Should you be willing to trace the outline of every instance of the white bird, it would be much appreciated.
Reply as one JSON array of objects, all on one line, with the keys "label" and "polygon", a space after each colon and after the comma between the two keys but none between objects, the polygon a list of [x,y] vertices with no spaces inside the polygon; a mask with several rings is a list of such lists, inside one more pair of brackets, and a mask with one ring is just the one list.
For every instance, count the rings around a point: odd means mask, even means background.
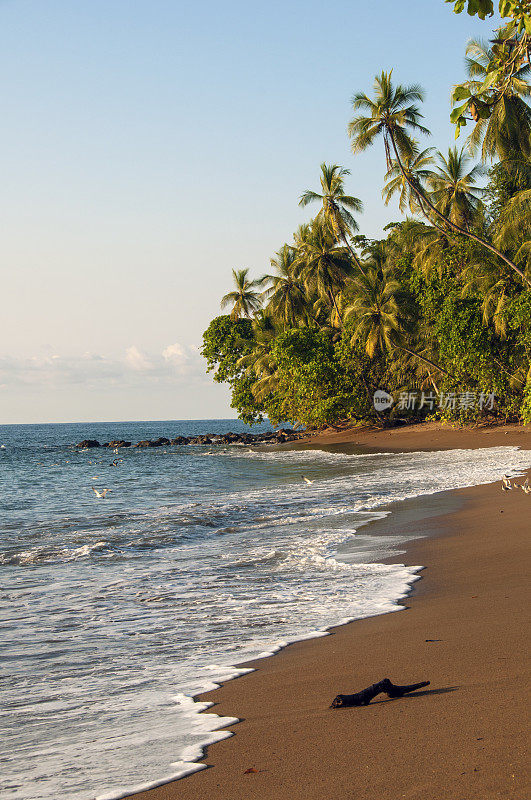
[{"label": "white bird", "polygon": [[509,476],[505,475],[503,475],[502,480],[502,491],[509,491],[513,489]]},{"label": "white bird", "polygon": [[95,487],[91,487],[95,494],[98,499],[105,499],[106,494],[111,490],[107,488],[103,489],[100,493]]},{"label": "white bird", "polygon": [[301,476],[307,485],[311,485],[315,482],[307,477],[303,475]]}]

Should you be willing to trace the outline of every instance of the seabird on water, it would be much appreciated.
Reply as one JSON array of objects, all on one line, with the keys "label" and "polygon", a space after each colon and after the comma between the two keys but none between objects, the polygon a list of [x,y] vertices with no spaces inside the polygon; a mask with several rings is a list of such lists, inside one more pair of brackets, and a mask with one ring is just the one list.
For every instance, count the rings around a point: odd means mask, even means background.
[{"label": "seabird on water", "polygon": [[98,499],[105,499],[106,494],[111,490],[107,488],[103,489],[100,493],[95,487],[91,487],[95,494]]}]

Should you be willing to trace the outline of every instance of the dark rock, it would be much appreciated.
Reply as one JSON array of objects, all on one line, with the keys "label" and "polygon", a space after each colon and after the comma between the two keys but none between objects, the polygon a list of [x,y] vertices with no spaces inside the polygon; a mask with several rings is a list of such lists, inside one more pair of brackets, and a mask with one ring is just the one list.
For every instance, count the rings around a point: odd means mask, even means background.
[{"label": "dark rock", "polygon": [[178,436],[178,437],[171,439],[171,445],[185,445],[189,443],[189,441],[188,437],[182,436]]},{"label": "dark rock", "polygon": [[113,440],[109,442],[107,446],[112,449],[124,447],[128,447],[132,446],[130,441],[120,440]]},{"label": "dark rock", "polygon": [[87,439],[89,440],[84,440],[78,444],[77,443],[76,447],[84,449],[87,448],[97,448],[101,446],[99,442],[100,441],[95,440]]}]

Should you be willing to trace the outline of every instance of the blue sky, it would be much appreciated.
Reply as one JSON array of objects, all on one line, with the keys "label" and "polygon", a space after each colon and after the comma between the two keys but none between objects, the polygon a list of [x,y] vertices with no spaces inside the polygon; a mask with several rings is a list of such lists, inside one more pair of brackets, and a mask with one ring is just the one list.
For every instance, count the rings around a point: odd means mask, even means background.
[{"label": "blue sky", "polygon": [[353,171],[346,188],[365,202],[359,231],[375,238],[387,222],[400,218],[395,207],[384,207],[381,196],[384,161],[380,145],[354,159],[346,134],[352,93],[370,90],[376,72],[393,67],[397,82],[420,82],[426,90],[425,118],[433,134],[429,143],[443,149],[454,142],[449,117],[450,86],[463,78],[463,52],[469,37],[488,37],[496,22],[456,16],[442,0],[331,0],[328,4],[287,0],[260,5],[238,2],[177,3],[166,0],[46,0],[0,0],[0,60],[3,119],[0,127],[2,310],[0,321],[0,422],[224,417],[230,414],[226,389],[212,383],[198,352],[203,331],[219,310],[219,298],[229,289],[231,268],[249,267],[256,277],[268,270],[269,258],[311,213],[297,208],[302,190],[317,187],[320,162],[340,163]]}]

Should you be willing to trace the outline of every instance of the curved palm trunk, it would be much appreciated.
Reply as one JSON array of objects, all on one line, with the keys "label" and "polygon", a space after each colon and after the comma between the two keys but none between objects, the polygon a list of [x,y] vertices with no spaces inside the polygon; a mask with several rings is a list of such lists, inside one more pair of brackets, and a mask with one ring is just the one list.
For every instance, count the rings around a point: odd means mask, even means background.
[{"label": "curved palm trunk", "polygon": [[461,227],[443,215],[424,194],[408,175],[401,161],[392,131],[388,129],[389,137],[391,141],[398,165],[405,179],[419,201],[420,207],[423,213],[430,222],[432,221],[423,207],[421,201],[427,205],[435,216],[442,220],[454,231],[462,235],[475,241],[503,260],[507,265],[517,273],[524,282],[531,286],[531,282],[517,266],[513,261],[492,245],[477,235]]},{"label": "curved palm trunk", "polygon": [[342,316],[337,304],[336,299],[336,295],[333,294],[331,290],[328,293],[329,299],[331,302],[337,314],[340,324],[341,326],[342,324]]},{"label": "curved palm trunk", "polygon": [[418,353],[403,346],[395,345],[398,349],[403,351],[419,359],[425,363],[435,368],[454,380],[457,381],[457,378],[442,367],[434,362],[422,356]]},{"label": "curved palm trunk", "polygon": [[351,245],[349,244],[345,234],[342,230],[341,235],[346,246],[350,252],[353,259],[363,276],[366,277],[366,274],[362,267],[361,263]]}]

